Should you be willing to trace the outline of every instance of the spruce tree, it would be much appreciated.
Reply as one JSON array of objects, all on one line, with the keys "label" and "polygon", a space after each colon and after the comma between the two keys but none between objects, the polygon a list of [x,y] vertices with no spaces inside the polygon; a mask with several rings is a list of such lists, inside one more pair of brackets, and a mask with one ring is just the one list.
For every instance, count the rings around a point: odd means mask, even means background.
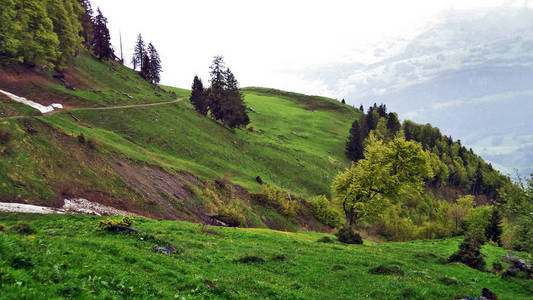
[{"label": "spruce tree", "polygon": [[346,104],[344,97],[341,102],[342,104]]},{"label": "spruce tree", "polygon": [[359,108],[360,111],[363,112],[364,112],[364,108],[362,104],[361,104]]},{"label": "spruce tree", "polygon": [[83,7],[84,10],[80,17],[80,20],[82,28],[81,35],[84,40],[83,44],[86,48],[90,50],[92,46],[92,44],[94,37],[93,20],[93,16],[94,12],[93,12],[91,4],[89,0],[78,0],[79,4]]},{"label": "spruce tree", "polygon": [[210,82],[211,84],[209,90],[208,97],[209,101],[209,105],[211,112],[211,116],[216,120],[222,120],[224,116],[223,107],[226,86],[224,73],[225,71],[224,61],[222,56],[215,56],[212,63],[210,67],[210,75],[211,77]]},{"label": "spruce tree", "polygon": [[96,56],[100,59],[114,59],[115,57],[114,51],[111,45],[111,39],[109,31],[107,27],[107,19],[103,15],[100,9],[98,7],[97,11],[97,15],[94,19],[94,33],[93,50]]},{"label": "spruce tree", "polygon": [[148,51],[144,51],[142,55],[142,61],[140,75],[145,79],[151,81],[150,62],[150,57],[147,52]]},{"label": "spruce tree", "polygon": [[486,229],[486,236],[488,240],[491,240],[496,243],[500,246],[502,245],[500,237],[501,237],[502,231],[501,223],[502,221],[502,216],[499,210],[495,207],[494,206],[492,213],[489,226]]},{"label": "spruce tree", "polygon": [[[366,119],[367,123],[368,130],[370,131],[376,129],[379,120],[379,116],[377,112],[377,108],[375,107],[369,107]],[[374,106],[376,105],[375,103]]]},{"label": "spruce tree", "polygon": [[149,79],[152,83],[156,84],[160,82],[160,74],[162,71],[161,60],[159,55],[156,49],[151,42],[148,46],[149,66],[148,64]]},{"label": "spruce tree", "polygon": [[352,124],[350,131],[350,136],[346,144],[346,154],[348,158],[352,161],[356,162],[364,157],[363,150],[363,144],[364,137],[362,136],[362,132],[360,124],[360,120],[355,120]]},{"label": "spruce tree", "polygon": [[246,111],[246,108],[241,92],[240,93],[238,82],[233,74],[229,68],[224,73],[225,77],[226,87],[224,94],[222,110],[223,112],[223,122],[231,128],[234,128],[247,125],[250,121]]},{"label": "spruce tree", "polygon": [[394,137],[401,129],[401,124],[398,119],[396,114],[391,112],[391,113],[388,114],[387,118],[387,122],[386,126],[389,130]]},{"label": "spruce tree", "polygon": [[146,52],[145,45],[145,44],[142,38],[142,36],[139,32],[138,36],[137,41],[135,44],[134,50],[134,54],[132,60],[132,62],[134,66],[134,70],[136,70],[136,67],[139,66],[141,71],[142,71],[143,67],[142,67],[144,59],[144,53]]},{"label": "spruce tree", "polygon": [[199,76],[195,76],[193,82],[191,92],[190,101],[198,112],[203,115],[206,116],[208,112],[208,101],[207,97],[206,92],[204,89],[202,81],[197,77]]}]

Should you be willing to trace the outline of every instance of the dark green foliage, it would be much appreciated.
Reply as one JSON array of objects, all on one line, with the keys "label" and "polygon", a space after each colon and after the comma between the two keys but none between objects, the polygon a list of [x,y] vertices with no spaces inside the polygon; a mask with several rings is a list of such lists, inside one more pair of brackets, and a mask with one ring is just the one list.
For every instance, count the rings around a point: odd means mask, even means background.
[{"label": "dark green foliage", "polygon": [[208,103],[212,118],[220,121],[232,128],[248,125],[250,121],[246,111],[246,107],[236,79],[233,73],[224,66],[223,56],[215,56],[212,64],[210,67],[211,85],[207,91],[207,95]]},{"label": "dark green foliage", "polygon": [[392,112],[388,114],[387,118],[387,122],[386,126],[388,130],[392,133],[393,136],[397,134],[401,129],[401,123],[400,123],[396,114]]},{"label": "dark green foliage", "polygon": [[345,99],[342,99],[341,103],[344,104],[346,104]]},{"label": "dark green foliage", "polygon": [[361,237],[353,228],[349,226],[345,226],[345,227],[340,228],[336,234],[335,234],[340,242],[342,242],[348,244],[362,244],[363,242],[362,238]]},{"label": "dark green foliage", "polygon": [[93,12],[91,4],[89,0],[78,0],[78,1],[84,10],[81,15],[79,19],[80,19],[82,29],[81,34],[82,39],[83,37],[83,44],[87,49],[91,50],[92,44],[94,37],[93,20],[93,16],[94,12]]},{"label": "dark green foliage", "polygon": [[93,43],[92,48],[96,56],[101,60],[106,59],[114,59],[115,57],[114,51],[111,45],[111,39],[108,27],[107,26],[107,18],[104,17],[99,7],[96,16],[94,19],[94,23],[93,27],[94,31],[94,39]]},{"label": "dark green foliage", "polygon": [[369,107],[366,117],[366,121],[368,130],[370,131],[376,129],[379,119],[379,115],[375,107]]},{"label": "dark green foliage", "polygon": [[29,257],[25,257],[23,254],[19,253],[17,253],[13,258],[11,261],[11,267],[13,267],[15,269],[29,269],[34,267],[34,265]]},{"label": "dark green foliage", "polygon": [[497,273],[501,272],[503,269],[503,267],[501,263],[495,262],[493,264],[493,271]]},{"label": "dark green foliage", "polygon": [[238,258],[238,262],[245,263],[264,263],[265,261],[265,259],[259,256],[253,255],[247,255],[249,256],[245,256],[239,259]]},{"label": "dark green foliage", "polygon": [[83,142],[84,144],[86,140],[84,135],[82,134],[84,133],[82,133],[78,135],[77,138],[78,142],[83,144]]},{"label": "dark green foliage", "polygon": [[353,121],[350,131],[350,135],[346,144],[346,154],[348,158],[352,161],[356,162],[364,157],[364,152],[363,141],[365,137],[362,131],[360,124],[361,119]]},{"label": "dark green foliage", "polygon": [[148,70],[147,73],[148,77],[146,79],[155,84],[159,83],[160,81],[160,74],[162,71],[161,60],[157,50],[156,49],[153,45],[152,43],[149,43],[147,52],[149,57],[148,62],[148,67],[147,65]]},{"label": "dark green foliage", "polygon": [[484,237],[480,237],[480,235],[476,232],[466,232],[463,242],[459,246],[459,250],[453,254],[449,259],[449,262],[460,262],[472,268],[480,270],[484,270],[485,266],[485,262],[483,256],[481,253],[481,248],[483,245],[483,241]]},{"label": "dark green foliage", "polygon": [[135,71],[138,65],[139,67],[142,72],[143,68],[143,65],[145,53],[146,53],[145,44],[143,40],[142,35],[139,33],[134,49],[134,54],[132,58],[132,61],[134,68]]},{"label": "dark green foliage", "polygon": [[21,234],[29,234],[34,233],[34,231],[32,227],[27,223],[20,223],[18,224],[17,224],[12,227],[11,226],[11,231]]},{"label": "dark green foliage", "polygon": [[388,264],[384,264],[371,269],[369,271],[370,274],[383,275],[395,275],[402,276],[404,275],[404,271],[402,269],[400,265],[392,263]]},{"label": "dark green foliage", "polygon": [[501,235],[503,231],[502,228],[501,224],[502,220],[502,216],[500,212],[497,208],[493,208],[492,213],[490,220],[489,226],[486,229],[486,235],[487,239],[492,241],[496,243],[500,246],[502,245],[501,240]]},{"label": "dark green foliage", "polygon": [[205,116],[207,115],[209,106],[208,105],[208,100],[206,96],[206,92],[203,86],[202,80],[197,77],[199,76],[195,76],[193,82],[191,90],[190,102],[194,107],[196,111]]}]

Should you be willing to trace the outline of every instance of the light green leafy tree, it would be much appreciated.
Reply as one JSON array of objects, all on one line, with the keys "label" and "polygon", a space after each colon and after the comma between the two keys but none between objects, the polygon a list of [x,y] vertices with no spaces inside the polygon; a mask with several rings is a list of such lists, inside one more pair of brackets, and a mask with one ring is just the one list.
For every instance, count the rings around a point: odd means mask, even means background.
[{"label": "light green leafy tree", "polygon": [[433,174],[428,155],[417,142],[407,141],[402,136],[398,137],[387,143],[383,142],[372,133],[368,139],[368,143],[365,149],[365,158],[359,161],[345,172],[340,174],[335,178],[332,186],[336,201],[342,208],[345,213],[347,225],[352,226],[366,219],[370,220],[378,216],[392,203],[409,194],[420,194],[424,184],[424,179],[431,178]]}]

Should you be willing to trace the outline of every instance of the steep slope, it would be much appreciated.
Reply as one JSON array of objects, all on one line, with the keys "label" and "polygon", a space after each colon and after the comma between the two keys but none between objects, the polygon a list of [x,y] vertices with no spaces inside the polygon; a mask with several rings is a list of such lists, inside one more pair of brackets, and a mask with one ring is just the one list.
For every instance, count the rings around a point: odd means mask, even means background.
[{"label": "steep slope", "polygon": [[[45,104],[51,101],[43,97],[49,96],[66,107],[65,111],[38,117],[0,120],[0,130],[9,133],[1,145],[0,176],[0,200],[57,206],[61,206],[64,199],[82,198],[147,216],[209,222],[210,216],[224,214],[228,206],[246,217],[241,225],[254,226],[268,226],[287,229],[291,228],[283,216],[254,202],[252,193],[260,192],[261,185],[255,179],[259,175],[266,184],[280,187],[290,192],[289,198],[329,193],[329,185],[334,175],[349,164],[344,155],[344,143],[351,122],[360,115],[358,111],[334,100],[259,88],[244,90],[245,101],[255,112],[249,112],[252,124],[248,129],[230,130],[211,120],[198,115],[188,102],[189,91],[175,88],[160,89],[148,84],[132,71],[115,63],[101,63],[84,54],[77,59],[73,66],[62,78],[33,70],[12,68],[2,76],[11,79],[0,88]],[[25,115],[25,111],[11,110],[6,115]],[[300,224],[313,224],[313,220],[306,216]],[[13,104],[4,99],[2,103]]]},{"label": "steep slope", "polygon": [[[273,298],[281,299],[450,299],[461,296],[479,297],[483,288],[489,288],[501,299],[530,299],[533,288],[532,280],[514,278],[503,280],[500,275],[476,270],[457,263],[447,264],[443,263],[457,248],[459,239],[426,240],[403,243],[391,243],[375,244],[367,240],[364,245],[348,245],[337,242],[319,243],[319,239],[329,235],[308,232],[288,233],[261,229],[215,228],[192,223],[135,218],[133,226],[146,232],[142,234],[115,234],[94,229],[103,218],[78,215],[49,215],[43,216],[0,213],[0,221],[10,229],[5,232],[0,231],[0,286],[3,298],[169,298],[204,299],[208,298],[241,299]],[[482,249],[489,266],[500,261],[506,250],[488,245]],[[370,270],[382,266],[396,265],[400,270],[388,275]],[[153,247],[166,247],[170,244],[176,248],[176,253],[168,255],[153,252]],[[16,233],[16,225],[27,224],[30,232],[25,234]]]}]

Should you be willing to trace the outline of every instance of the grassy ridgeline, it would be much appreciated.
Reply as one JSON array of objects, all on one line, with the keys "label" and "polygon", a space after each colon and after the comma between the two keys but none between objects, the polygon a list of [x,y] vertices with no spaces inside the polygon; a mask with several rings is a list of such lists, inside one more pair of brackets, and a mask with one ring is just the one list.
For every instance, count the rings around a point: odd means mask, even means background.
[{"label": "grassy ridgeline", "polygon": [[[483,287],[491,289],[502,299],[530,299],[533,291],[533,281],[520,279],[503,280],[497,275],[478,271],[457,263],[445,264],[440,263],[456,250],[460,239],[428,240],[400,243],[374,244],[366,240],[364,245],[349,245],[317,242],[324,234],[306,232],[290,233],[259,229],[219,228],[202,229],[200,224],[171,221],[159,221],[136,218],[133,226],[146,232],[146,235],[126,234],[115,234],[97,230],[98,221],[104,218],[79,215],[40,215],[0,214],[0,220],[9,228],[24,221],[34,231],[25,235],[9,231],[0,233],[0,289],[2,298],[12,299],[16,298],[97,297],[170,298],[184,296],[188,298],[210,298],[357,299],[449,299],[459,295],[479,296]],[[482,250],[489,266],[504,254],[506,250],[486,245]],[[177,248],[177,254],[163,255],[150,251],[155,246],[167,246],[169,243]],[[394,275],[383,275],[378,272],[390,265],[396,265]]]}]

